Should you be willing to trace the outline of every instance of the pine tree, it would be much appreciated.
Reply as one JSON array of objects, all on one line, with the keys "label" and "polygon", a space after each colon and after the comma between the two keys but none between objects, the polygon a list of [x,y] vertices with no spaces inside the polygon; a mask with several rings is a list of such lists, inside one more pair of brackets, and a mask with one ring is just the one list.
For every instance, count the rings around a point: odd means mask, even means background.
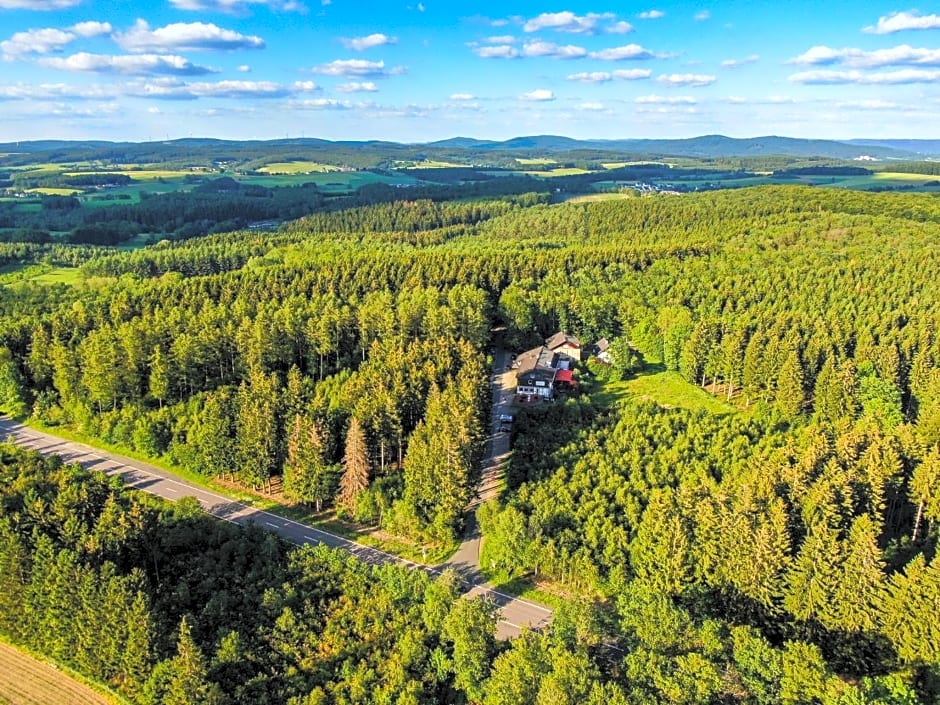
[{"label": "pine tree", "polygon": [[207,678],[208,670],[203,654],[193,640],[188,623],[185,616],[180,623],[176,657],[171,662],[169,681],[162,705],[201,705],[212,702],[211,691]]},{"label": "pine tree", "polygon": [[934,520],[940,520],[940,448],[935,447],[927,455],[922,462],[915,467],[910,485],[911,501],[917,505],[917,510],[912,535],[912,541],[917,541],[921,524],[925,515]]},{"label": "pine tree", "polygon": [[237,445],[236,457],[241,480],[254,488],[268,485],[271,477],[279,466],[279,423],[278,384],[276,376],[256,370],[251,372],[249,379],[240,386],[236,398],[236,423]]},{"label": "pine tree", "polygon": [[885,593],[885,581],[882,554],[877,542],[877,530],[868,514],[862,514],[853,523],[847,540],[843,545],[842,575],[833,594],[832,609],[834,625],[843,630],[858,632],[875,632],[878,627],[878,616]]},{"label": "pine tree", "polygon": [[358,418],[352,417],[346,437],[345,451],[343,461],[344,471],[340,481],[340,491],[337,497],[337,503],[350,512],[354,512],[359,494],[369,487],[370,465],[365,435]]},{"label": "pine tree", "polygon": [[785,416],[789,418],[795,417],[802,413],[805,402],[804,373],[800,357],[796,350],[791,350],[786,356],[777,376],[777,380],[775,400],[778,407]]},{"label": "pine tree", "polygon": [[156,346],[149,360],[149,392],[152,397],[158,400],[161,409],[164,402],[170,398],[172,381],[172,376],[169,365],[169,361],[166,357],[160,346]]},{"label": "pine tree", "polygon": [[784,600],[784,607],[796,618],[802,621],[815,620],[827,625],[835,623],[831,613],[833,597],[841,574],[839,546],[836,532],[825,526],[814,526],[805,540],[796,559],[787,575],[787,590]]},{"label": "pine tree", "polygon": [[221,477],[227,475],[234,477],[236,473],[235,402],[229,387],[221,387],[207,395],[202,409],[197,418],[197,422],[190,435],[189,444],[193,451],[193,462],[196,471],[204,475]]},{"label": "pine tree", "polygon": [[318,423],[297,414],[292,422],[288,439],[283,478],[283,491],[286,498],[294,502],[315,503],[317,512],[321,510],[323,500],[327,498],[329,469],[324,458],[324,446],[323,433]]}]

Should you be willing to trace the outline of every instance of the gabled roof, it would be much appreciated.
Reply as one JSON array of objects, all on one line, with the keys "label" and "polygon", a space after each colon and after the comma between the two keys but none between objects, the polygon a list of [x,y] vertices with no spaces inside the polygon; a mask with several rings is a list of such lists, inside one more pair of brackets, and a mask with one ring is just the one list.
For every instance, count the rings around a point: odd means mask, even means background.
[{"label": "gabled roof", "polygon": [[546,340],[545,344],[549,349],[554,350],[567,344],[568,346],[580,348],[581,346],[580,341],[575,337],[563,332],[558,332]]},{"label": "gabled roof", "polygon": [[556,375],[555,382],[561,382],[571,384],[573,383],[573,372],[570,370],[559,370]]},{"label": "gabled roof", "polygon": [[557,355],[545,346],[541,346],[521,354],[516,358],[517,376],[526,374],[535,370],[553,372],[557,364]]},{"label": "gabled roof", "polygon": [[610,343],[606,338],[602,338],[598,340],[594,347],[595,347],[596,354],[605,352],[609,347]]}]

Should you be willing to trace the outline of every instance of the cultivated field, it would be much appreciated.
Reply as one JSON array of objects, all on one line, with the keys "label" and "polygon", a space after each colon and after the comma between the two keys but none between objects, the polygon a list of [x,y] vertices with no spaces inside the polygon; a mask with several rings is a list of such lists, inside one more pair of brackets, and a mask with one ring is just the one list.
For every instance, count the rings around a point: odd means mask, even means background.
[{"label": "cultivated field", "polygon": [[12,705],[114,705],[115,701],[74,680],[56,668],[0,642],[0,703]]},{"label": "cultivated field", "polygon": [[299,161],[295,162],[282,162],[270,163],[256,170],[261,173],[272,174],[298,174],[321,173],[336,172],[341,170],[338,166],[310,161]]}]

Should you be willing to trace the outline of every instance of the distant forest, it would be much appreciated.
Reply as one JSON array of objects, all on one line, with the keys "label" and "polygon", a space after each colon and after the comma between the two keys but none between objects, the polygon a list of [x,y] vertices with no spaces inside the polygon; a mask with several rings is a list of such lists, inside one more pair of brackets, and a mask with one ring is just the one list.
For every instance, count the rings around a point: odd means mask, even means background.
[{"label": "distant forest", "polygon": [[[5,448],[0,466],[0,628],[7,637],[66,662],[143,703],[708,703],[930,704],[940,698],[940,255],[940,200],[929,194],[877,194],[785,186],[556,204],[547,191],[516,193],[409,191],[403,199],[369,198],[306,214],[272,231],[239,231],[165,242],[128,252],[45,244],[3,244],[0,257],[78,263],[82,280],[70,286],[28,282],[0,289],[0,405],[8,412],[95,438],[246,488],[281,487],[284,501],[326,510],[409,541],[444,546],[461,535],[488,433],[490,348],[524,351],[561,329],[590,344],[607,337],[614,357],[609,365],[591,359],[576,367],[581,393],[518,412],[503,495],[480,509],[484,569],[497,585],[534,584],[563,604],[550,628],[503,645],[492,640],[493,614],[484,603],[461,600],[451,578],[366,567],[331,551],[287,548],[269,534],[215,524],[186,502],[169,506],[118,488],[104,478]],[[630,393],[643,378],[663,379],[722,404],[721,413]]]}]

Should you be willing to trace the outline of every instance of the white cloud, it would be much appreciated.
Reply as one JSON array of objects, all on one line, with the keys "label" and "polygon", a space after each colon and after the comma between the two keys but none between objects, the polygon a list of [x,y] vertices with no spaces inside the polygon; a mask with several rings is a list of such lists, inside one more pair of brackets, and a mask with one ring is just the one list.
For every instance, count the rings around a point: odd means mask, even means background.
[{"label": "white cloud", "polygon": [[250,65],[244,64],[243,65],[239,65],[236,70],[241,73],[250,73],[252,70]]},{"label": "white cloud", "polygon": [[279,84],[265,81],[258,82],[246,81],[223,80],[216,82],[194,83],[186,85],[187,90],[196,97],[249,98],[280,98],[290,96],[290,90]]},{"label": "white cloud", "polygon": [[516,37],[512,35],[497,35],[488,37],[483,40],[485,43],[492,44],[510,44],[514,43],[518,41]]},{"label": "white cloud", "polygon": [[80,4],[82,0],[0,0],[0,9],[17,9],[41,11],[49,11],[69,8],[74,7]]},{"label": "white cloud", "polygon": [[623,46],[612,48],[592,52],[588,55],[593,59],[609,61],[630,60],[641,60],[650,59],[654,57],[653,53],[638,44],[631,44]]},{"label": "white cloud", "polygon": [[698,22],[703,22],[711,19],[711,14],[709,10],[702,10],[694,15],[694,20]]},{"label": "white cloud", "polygon": [[306,12],[306,7],[296,0],[168,0],[176,9],[188,11],[205,11],[239,15],[245,14],[252,5],[267,7],[273,10],[287,12]]},{"label": "white cloud", "polygon": [[74,33],[54,28],[44,28],[15,33],[11,38],[0,43],[0,52],[5,60],[10,61],[21,56],[31,54],[46,54],[59,51],[77,38]]},{"label": "white cloud", "polygon": [[940,66],[940,49],[915,48],[908,45],[901,45],[891,48],[868,51],[855,48],[834,49],[826,46],[815,46],[798,56],[791,59],[786,63],[798,65],[828,65],[839,64],[849,68],[863,69],[896,66]]},{"label": "white cloud", "polygon": [[659,19],[665,16],[665,13],[662,11],[654,9],[655,10],[646,11],[639,14],[638,17],[641,19]]},{"label": "white cloud", "polygon": [[496,46],[477,47],[473,49],[473,53],[482,58],[496,58],[511,59],[518,58],[520,55],[517,49],[509,45],[498,45]]},{"label": "white cloud", "polygon": [[661,96],[653,94],[636,98],[635,103],[643,105],[693,105],[697,104],[697,100],[690,96]]},{"label": "white cloud", "polygon": [[590,13],[580,16],[570,11],[543,13],[534,18],[530,19],[523,24],[523,30],[528,33],[544,30],[553,30],[562,32],[591,34],[596,31],[598,23],[602,21],[614,19],[613,13]]},{"label": "white cloud", "polygon": [[629,22],[623,21],[620,21],[608,26],[605,31],[610,34],[627,34],[634,31],[634,27]]},{"label": "white cloud", "polygon": [[341,38],[340,41],[344,47],[357,51],[362,51],[379,46],[388,45],[397,43],[397,38],[386,35],[382,33],[374,33],[366,36],[351,38]]},{"label": "white cloud", "polygon": [[93,100],[110,99],[116,97],[119,93],[117,87],[111,85],[107,86],[93,85],[75,85],[62,83],[50,84],[21,84],[14,84],[0,85],[0,100],[39,100],[54,99]]},{"label": "white cloud", "polygon": [[319,98],[292,102],[290,106],[297,109],[310,110],[351,110],[355,105],[349,101],[342,101],[334,99],[324,98]]},{"label": "white cloud", "polygon": [[883,110],[887,110],[904,109],[904,106],[897,103],[875,99],[869,100],[861,100],[843,101],[836,104],[836,107],[857,110],[870,110],[874,111]]},{"label": "white cloud", "polygon": [[742,59],[736,59],[726,60],[720,63],[722,68],[736,68],[748,64],[757,63],[760,59],[760,55],[754,54]]},{"label": "white cloud", "polygon": [[651,75],[652,71],[645,69],[631,69],[629,70],[619,70],[611,72],[585,72],[567,75],[566,79],[570,81],[575,81],[587,83],[599,83],[608,82],[614,80],[637,80],[648,79]]},{"label": "white cloud", "polygon": [[106,34],[110,34],[113,30],[112,26],[109,22],[87,21],[78,23],[72,26],[70,30],[79,36],[86,38],[90,38]]},{"label": "white cloud", "polygon": [[894,12],[887,16],[880,17],[876,25],[864,27],[862,32],[877,34],[888,34],[908,30],[940,29],[940,14],[922,15],[916,11],[908,11],[906,12]]},{"label": "white cloud", "polygon": [[221,28],[214,24],[197,22],[189,23],[174,23],[152,30],[146,21],[139,19],[132,28],[115,36],[116,43],[127,51],[135,53],[163,53],[177,51],[258,49],[265,48],[265,43],[260,37],[243,35],[234,31]]},{"label": "white cloud", "polygon": [[539,102],[551,101],[555,100],[555,96],[552,91],[545,89],[535,89],[535,90],[519,95],[520,100]]},{"label": "white cloud", "polygon": [[137,55],[104,55],[81,52],[65,58],[42,58],[38,63],[49,68],[70,71],[108,73],[134,75],[175,75],[188,76],[203,75],[217,71],[207,67],[192,64],[189,60],[181,56],[145,54]]},{"label": "white cloud", "polygon": [[599,102],[587,102],[579,104],[578,109],[582,111],[596,112],[605,110],[605,106]]},{"label": "white cloud", "polygon": [[318,74],[341,77],[381,78],[404,73],[404,69],[400,67],[386,69],[384,61],[370,61],[358,59],[351,59],[347,60],[336,60],[332,62],[314,67],[312,71]]},{"label": "white cloud", "polygon": [[558,45],[553,43],[536,40],[537,41],[527,42],[523,47],[523,54],[528,57],[547,57],[559,59],[573,59],[582,58],[587,55],[587,50],[582,47],[571,45]]},{"label": "white cloud", "polygon": [[657,81],[662,84],[673,86],[700,87],[709,85],[713,83],[717,80],[715,76],[699,74],[690,74],[671,74],[661,75],[657,77]]},{"label": "white cloud", "polygon": [[454,93],[449,96],[449,99],[453,101],[471,101],[476,99],[475,95],[468,93]]},{"label": "white cloud", "polygon": [[366,92],[375,92],[379,90],[377,85],[371,81],[367,81],[363,82],[353,82],[337,85],[336,90],[343,93]]},{"label": "white cloud", "polygon": [[300,93],[309,93],[319,91],[320,87],[313,81],[295,81],[293,85],[293,91]]},{"label": "white cloud", "polygon": [[865,73],[855,70],[850,71],[820,70],[801,72],[789,76],[789,80],[794,83],[820,85],[858,84],[863,85],[897,85],[921,83],[940,83],[940,70],[903,69],[895,71],[875,73]]}]

